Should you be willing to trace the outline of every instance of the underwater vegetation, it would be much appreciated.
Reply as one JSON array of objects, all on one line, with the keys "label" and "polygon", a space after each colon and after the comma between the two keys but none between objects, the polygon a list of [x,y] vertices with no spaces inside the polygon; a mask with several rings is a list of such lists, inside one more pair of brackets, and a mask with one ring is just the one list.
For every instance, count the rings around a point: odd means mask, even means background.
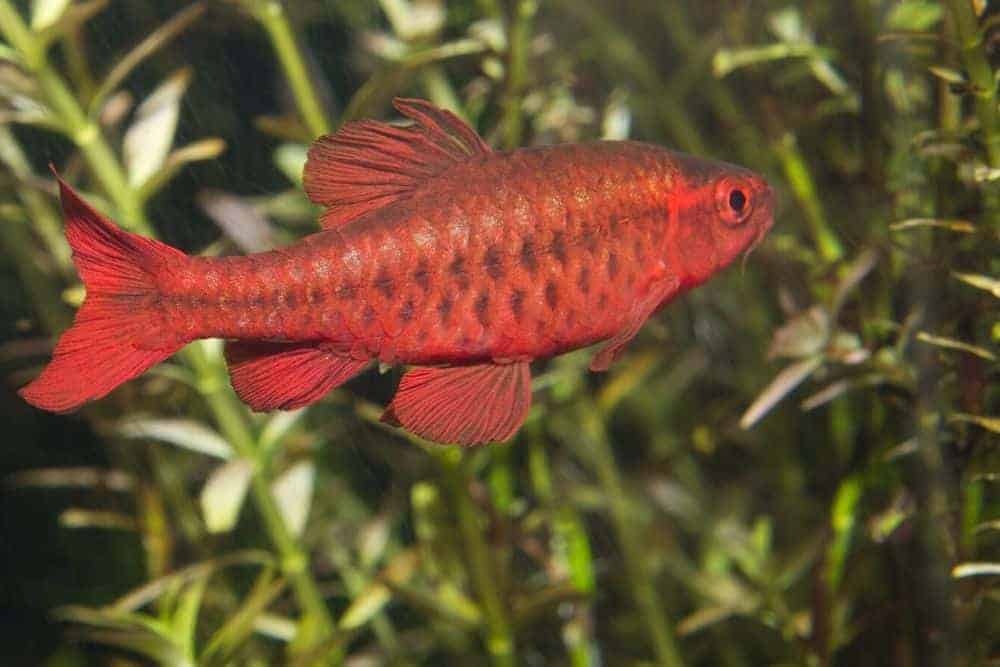
[{"label": "underwater vegetation", "polygon": [[[987,3],[969,0],[725,1],[709,3],[584,0],[210,0],[170,3],[112,0],[0,0],[0,311],[4,438],[0,512],[0,654],[5,664],[344,664],[975,665],[1000,663],[1000,393],[997,382],[1000,347],[1000,111],[996,94],[1000,17]],[[359,118],[396,119],[395,97],[423,98],[454,112],[497,150],[599,139],[634,139],[745,167],[764,176],[776,193],[774,227],[749,258],[654,315],[605,374],[588,373],[593,351],[583,350],[532,364],[532,401],[523,426],[509,444],[470,448],[437,446],[379,421],[402,373],[381,364],[298,411],[250,412],[231,389],[221,340],[200,340],[105,397],[63,417],[27,406],[15,391],[37,376],[86,295],[71,260],[50,163],[99,211],[127,230],[211,259],[282,248],[318,231],[322,209],[309,200],[301,177],[311,141]]]}]

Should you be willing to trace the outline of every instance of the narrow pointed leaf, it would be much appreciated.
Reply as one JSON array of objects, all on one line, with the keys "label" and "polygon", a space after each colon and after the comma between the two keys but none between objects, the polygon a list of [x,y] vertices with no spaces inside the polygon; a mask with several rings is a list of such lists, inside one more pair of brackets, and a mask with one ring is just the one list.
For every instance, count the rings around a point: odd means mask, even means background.
[{"label": "narrow pointed leaf", "polygon": [[201,493],[200,502],[204,519],[209,532],[216,533],[226,532],[232,529],[235,525],[244,502],[253,472],[253,464],[243,459],[234,459],[217,468],[209,477]]},{"label": "narrow pointed leaf", "polygon": [[822,365],[822,359],[818,357],[812,357],[801,361],[789,366],[779,373],[747,410],[741,418],[740,423],[741,428],[746,429],[751,427],[758,421],[789,393],[793,390]]},{"label": "narrow pointed leaf", "polygon": [[304,461],[294,465],[286,471],[274,482],[272,489],[276,502],[290,532],[295,536],[299,536],[303,532],[310,507],[315,476],[315,466],[310,462]]},{"label": "narrow pointed leaf", "polygon": [[224,438],[215,431],[197,421],[184,419],[141,419],[128,420],[120,424],[117,430],[118,435],[129,438],[146,438],[171,444],[222,459],[228,459],[231,455],[231,448]]},{"label": "narrow pointed leaf", "polygon": [[163,166],[172,146],[179,117],[180,102],[190,82],[192,70],[182,69],[172,75],[151,94],[137,109],[134,122],[127,130],[124,137],[124,156],[130,183],[134,185],[140,185],[144,183]]}]

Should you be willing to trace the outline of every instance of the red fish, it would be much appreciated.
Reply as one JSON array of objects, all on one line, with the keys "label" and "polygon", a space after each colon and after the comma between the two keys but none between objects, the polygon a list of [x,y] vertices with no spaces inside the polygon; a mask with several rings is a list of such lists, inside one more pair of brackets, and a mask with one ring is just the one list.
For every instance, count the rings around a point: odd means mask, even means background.
[{"label": "red fish", "polygon": [[60,179],[67,237],[87,296],[71,328],[61,336],[50,364],[20,393],[30,404],[59,413],[101,397],[198,338],[224,337],[232,384],[239,397],[257,411],[298,408],[314,402],[376,361],[417,366],[405,374],[382,419],[433,441],[469,445],[509,439],[524,421],[531,401],[529,362],[602,342],[589,367],[605,371],[649,317],[677,295],[701,283],[757,244],[772,226],[773,195],[765,180],[748,170],[636,142],[601,142],[496,151],[458,117],[421,100],[397,99],[394,107],[413,122],[408,127],[361,120],[314,142],[304,171],[305,192],[326,209],[321,218],[323,230],[283,249],[241,257],[191,257],[163,243],[126,232],[94,210]]}]

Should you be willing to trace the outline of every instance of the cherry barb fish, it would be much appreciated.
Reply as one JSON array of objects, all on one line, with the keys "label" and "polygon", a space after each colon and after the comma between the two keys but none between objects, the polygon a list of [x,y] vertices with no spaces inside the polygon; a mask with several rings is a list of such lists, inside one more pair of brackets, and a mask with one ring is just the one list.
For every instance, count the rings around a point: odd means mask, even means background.
[{"label": "cherry barb fish", "polygon": [[300,408],[316,401],[375,362],[416,366],[405,374],[382,419],[435,442],[471,445],[510,439],[525,420],[531,401],[529,362],[603,342],[590,364],[591,371],[605,371],[651,315],[682,292],[701,284],[761,241],[773,223],[773,194],[764,179],[746,169],[632,141],[611,141],[494,151],[460,118],[423,100],[395,99],[394,107],[412,122],[403,126],[368,120],[346,124],[339,132],[319,138],[310,149],[304,173],[305,190],[312,201],[323,206],[322,230],[282,249],[245,256],[191,257],[168,245],[124,231],[88,205],[65,181],[59,180],[67,237],[88,296],[39,377],[19,391],[31,405],[62,413],[101,397],[199,338],[223,338],[232,384],[239,397],[256,411]]}]

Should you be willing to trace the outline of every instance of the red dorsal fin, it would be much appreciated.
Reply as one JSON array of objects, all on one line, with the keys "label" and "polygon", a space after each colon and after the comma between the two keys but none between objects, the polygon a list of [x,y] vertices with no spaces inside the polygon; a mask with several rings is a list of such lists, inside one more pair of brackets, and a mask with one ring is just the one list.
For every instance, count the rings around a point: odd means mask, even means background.
[{"label": "red dorsal fin", "polygon": [[474,156],[488,153],[492,150],[477,133],[458,117],[423,100],[396,98],[394,108],[415,123],[405,127],[369,120],[348,123],[334,134],[321,136],[310,149],[304,172],[305,191],[313,202],[328,207],[319,220],[324,228],[333,228],[348,223],[364,214],[405,198],[421,183],[439,174],[450,166]]},{"label": "red dorsal fin", "polygon": [[327,393],[363,370],[370,362],[341,355],[313,343],[280,343],[249,341],[235,341],[227,343],[225,351],[233,386],[239,397],[255,411],[292,410],[318,401]]},{"label": "red dorsal fin", "polygon": [[517,432],[527,415],[531,401],[530,371],[528,362],[500,365],[493,364],[439,368],[417,368],[405,374],[394,398],[382,417],[383,421],[400,426],[422,437],[439,443],[473,445],[507,440]]}]

